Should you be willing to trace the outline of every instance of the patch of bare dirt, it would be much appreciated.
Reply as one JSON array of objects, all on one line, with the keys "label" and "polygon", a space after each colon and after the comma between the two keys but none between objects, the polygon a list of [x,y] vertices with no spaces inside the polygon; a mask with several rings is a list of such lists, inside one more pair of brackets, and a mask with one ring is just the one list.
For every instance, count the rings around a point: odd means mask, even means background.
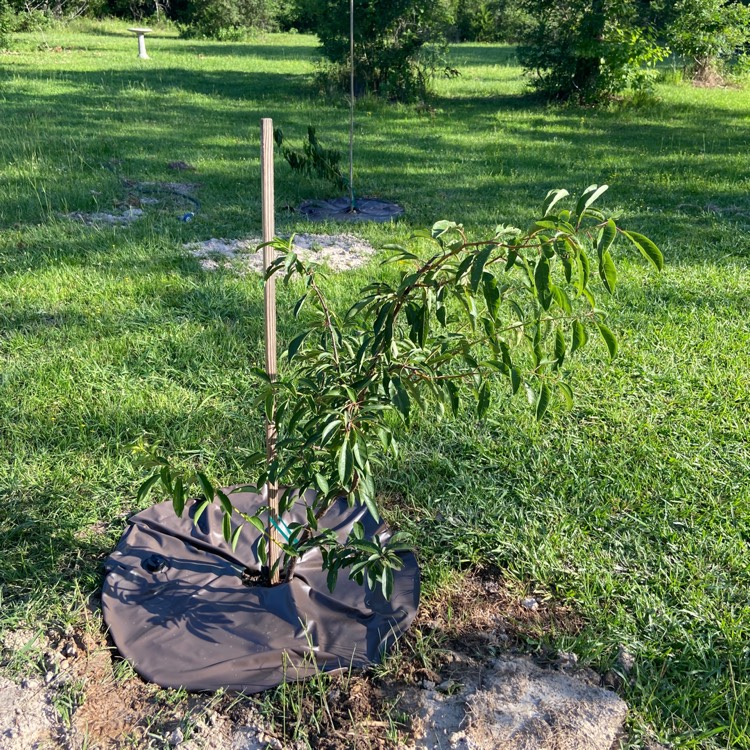
[{"label": "patch of bare dirt", "polygon": [[441,633],[451,647],[459,647],[468,654],[492,656],[510,648],[522,647],[529,638],[537,640],[544,636],[565,634],[576,635],[583,627],[583,621],[572,609],[561,604],[542,592],[528,592],[513,587],[491,571],[484,571],[477,574],[465,576],[442,592],[441,596],[421,605],[415,626]]},{"label": "patch of bare dirt", "polygon": [[[367,242],[351,234],[324,235],[320,234],[295,234],[293,247],[296,254],[304,261],[314,261],[324,265],[335,271],[350,270],[364,265],[375,254],[375,249]],[[257,249],[262,242],[261,238],[238,239],[232,240],[212,238],[203,242],[191,243],[184,245],[196,258],[200,259],[201,267],[208,272],[222,268],[236,271],[241,274],[249,272],[263,273],[263,253]]]}]

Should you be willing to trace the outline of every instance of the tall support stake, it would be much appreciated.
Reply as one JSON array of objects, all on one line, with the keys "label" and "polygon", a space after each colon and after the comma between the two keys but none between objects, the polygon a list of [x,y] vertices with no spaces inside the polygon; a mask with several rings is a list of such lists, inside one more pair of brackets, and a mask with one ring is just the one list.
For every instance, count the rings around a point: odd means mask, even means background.
[{"label": "tall support stake", "polygon": [[[262,230],[264,243],[272,241],[275,234],[274,205],[273,120],[264,117],[261,121],[261,166],[262,188]],[[264,294],[265,310],[265,357],[266,371],[272,382],[277,376],[276,312],[275,295],[275,276],[265,280]],[[280,582],[279,564],[280,542],[279,534],[272,521],[278,520],[279,506],[279,489],[276,481],[267,483],[264,489],[270,508],[268,531],[268,560],[271,586]],[[276,458],[277,428],[272,414],[272,419],[266,421],[266,445],[267,461],[269,465]],[[267,245],[263,249],[265,271],[275,258],[275,249]]]},{"label": "tall support stake", "polygon": [[354,131],[355,101],[355,70],[354,47],[354,0],[350,0],[350,118],[349,141],[349,184],[350,212],[355,210],[353,179],[353,153]]}]

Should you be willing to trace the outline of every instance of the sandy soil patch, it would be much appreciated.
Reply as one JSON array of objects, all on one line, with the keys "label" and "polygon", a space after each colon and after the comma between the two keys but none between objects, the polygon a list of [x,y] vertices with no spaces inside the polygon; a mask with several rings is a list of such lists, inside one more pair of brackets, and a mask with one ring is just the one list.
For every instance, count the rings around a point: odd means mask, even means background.
[{"label": "sandy soil patch", "polygon": [[[367,263],[376,251],[369,243],[351,234],[332,235],[314,234],[303,234],[295,235],[293,247],[296,253],[303,261],[314,261],[324,265],[335,271],[345,271],[360,267]],[[263,265],[262,251],[257,250],[262,238],[254,237],[246,239],[218,239],[214,238],[201,242],[190,243],[185,246],[200,262],[202,268],[207,271],[214,271],[223,268],[242,274],[249,272],[262,273]]]}]

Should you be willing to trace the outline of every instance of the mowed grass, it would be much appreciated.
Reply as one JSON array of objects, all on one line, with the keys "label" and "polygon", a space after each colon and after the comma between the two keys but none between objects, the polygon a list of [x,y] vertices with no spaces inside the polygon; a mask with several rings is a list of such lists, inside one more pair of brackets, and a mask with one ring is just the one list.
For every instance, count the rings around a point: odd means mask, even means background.
[{"label": "mowed grass", "polygon": [[[538,646],[570,650],[603,673],[614,666],[620,646],[635,656],[636,665],[619,690],[630,705],[633,744],[655,738],[683,747],[750,748],[750,95],[747,89],[696,89],[687,84],[658,86],[658,100],[640,108],[554,109],[527,95],[511,48],[463,44],[451,53],[462,77],[440,82],[428,108],[361,101],[357,113],[356,177],[359,193],[395,199],[406,207],[406,218],[394,227],[359,226],[355,231],[376,245],[406,238],[411,230],[443,218],[461,221],[478,237],[498,224],[530,221],[549,188],[609,183],[605,206],[622,214],[623,225],[653,236],[668,260],[659,277],[625,246],[619,251],[620,285],[611,304],[610,324],[620,337],[620,356],[609,366],[603,344],[593,342],[571,368],[577,403],[570,411],[560,402],[540,425],[524,403],[504,397],[481,425],[470,413],[457,422],[416,424],[400,460],[380,476],[393,522],[413,534],[424,569],[426,596],[436,596],[458,568],[490,566],[515,585],[567,604],[585,624],[579,635],[543,634]],[[0,550],[0,624],[9,627],[80,619],[81,601],[99,587],[102,561],[123,529],[143,473],[127,446],[144,434],[226,483],[243,480],[243,459],[260,446],[263,432],[249,369],[262,361],[262,286],[258,278],[204,273],[182,243],[214,237],[245,237],[260,232],[258,121],[268,115],[297,143],[313,123],[323,144],[346,151],[347,107],[317,96],[315,38],[295,35],[265,36],[242,44],[184,41],[163,30],[148,38],[149,61],[140,61],[125,24],[88,24],[21,37],[20,54],[0,55]],[[62,217],[66,212],[108,210],[134,190],[125,182],[195,181],[200,207],[189,224],[178,217],[196,206],[166,192],[130,227],[86,227]],[[341,231],[338,226],[311,226],[283,208],[304,198],[334,195],[325,184],[295,177],[277,162],[278,231]],[[375,262],[368,269],[332,278],[328,286],[343,307],[360,284],[383,272]],[[281,339],[294,330],[281,289]],[[171,172],[166,165],[179,159],[195,166],[196,172]]]}]

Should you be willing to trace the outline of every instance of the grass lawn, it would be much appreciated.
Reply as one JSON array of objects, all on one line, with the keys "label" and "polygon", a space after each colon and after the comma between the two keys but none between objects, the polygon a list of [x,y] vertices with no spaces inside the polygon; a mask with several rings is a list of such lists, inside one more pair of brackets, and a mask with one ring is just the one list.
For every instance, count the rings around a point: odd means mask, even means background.
[{"label": "grass lawn", "polygon": [[[417,425],[399,462],[380,477],[394,523],[413,534],[424,569],[426,597],[437,597],[458,569],[490,565],[516,590],[564,603],[582,624],[576,631],[529,633],[528,646],[575,651],[582,662],[606,673],[622,647],[635,656],[635,669],[619,690],[630,706],[633,744],[650,735],[681,747],[750,748],[750,160],[750,91],[662,84],[649,106],[605,110],[553,109],[528,96],[511,48],[461,44],[451,54],[462,77],[440,83],[428,108],[360,102],[357,115],[356,178],[361,193],[397,200],[407,215],[396,227],[360,227],[356,231],[375,245],[405,239],[411,230],[444,218],[463,222],[474,235],[530,220],[549,188],[610,184],[605,206],[623,215],[622,225],[650,235],[664,251],[668,267],[657,277],[626,247],[619,251],[621,278],[609,324],[620,336],[620,356],[608,367],[603,343],[590,345],[572,367],[575,407],[557,403],[541,425],[516,400],[496,404],[487,421]],[[127,446],[145,433],[225,483],[243,481],[243,459],[260,447],[263,431],[249,368],[261,362],[262,290],[259,278],[203,271],[182,243],[214,237],[243,237],[260,232],[258,118],[269,115],[298,144],[311,122],[324,145],[346,150],[347,108],[319,97],[314,82],[316,40],[302,35],[265,36],[246,43],[186,42],[163,30],[147,38],[150,61],[141,61],[126,24],[83,24],[21,37],[17,54],[0,54],[0,603],[0,629],[80,619],[83,600],[100,586],[101,562],[121,534],[143,472]],[[171,193],[128,227],[89,227],[62,217],[66,212],[108,210],[128,197],[127,181],[194,181],[200,208]],[[297,178],[279,161],[276,185],[278,207],[332,194],[322,183]],[[383,271],[376,264],[330,281],[343,306],[362,282]],[[278,211],[278,232],[341,230],[304,223],[293,213]],[[166,166],[181,159],[196,171],[175,173]],[[290,314],[281,314],[281,337],[290,336]],[[188,209],[196,212],[189,224],[177,218]]]}]

